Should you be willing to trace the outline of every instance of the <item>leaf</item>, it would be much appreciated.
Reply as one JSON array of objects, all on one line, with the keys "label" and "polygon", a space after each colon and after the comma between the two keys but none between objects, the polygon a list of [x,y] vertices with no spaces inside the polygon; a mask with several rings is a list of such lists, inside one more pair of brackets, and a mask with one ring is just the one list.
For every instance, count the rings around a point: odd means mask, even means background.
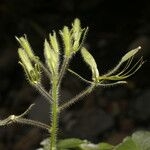
[{"label": "leaf", "polygon": [[106,143],[99,143],[98,146],[99,146],[99,150],[112,150],[114,146],[110,144]]},{"label": "leaf", "polygon": [[85,62],[89,65],[92,71],[92,76],[93,80],[99,79],[98,78],[99,76],[99,72],[97,68],[97,65],[94,58],[93,57],[88,51],[88,50],[83,47],[81,50],[81,53]]},{"label": "leaf", "polygon": [[64,139],[59,141],[58,144],[58,149],[62,149],[75,148],[79,147],[82,143],[86,143],[84,142],[86,141],[75,138],[72,138],[68,139]]},{"label": "leaf", "polygon": [[80,145],[81,150],[100,150],[98,145],[91,143],[85,143]]},{"label": "leaf", "polygon": [[150,150],[150,132],[146,131],[137,131],[139,132],[135,132],[132,136],[132,139],[139,148],[141,150]]},{"label": "leaf", "polygon": [[136,132],[130,137],[125,138],[122,143],[115,147],[116,148],[112,150],[150,150],[150,132],[146,131],[139,131],[137,132]]},{"label": "leaf", "polygon": [[113,149],[116,150],[140,150],[136,145],[132,139],[131,137],[128,137],[124,139],[122,143],[117,146],[115,146],[117,147]]},{"label": "leaf", "polygon": [[36,149],[39,150],[49,150],[50,148],[49,138],[44,139],[43,142],[42,140],[40,144],[43,148]]}]

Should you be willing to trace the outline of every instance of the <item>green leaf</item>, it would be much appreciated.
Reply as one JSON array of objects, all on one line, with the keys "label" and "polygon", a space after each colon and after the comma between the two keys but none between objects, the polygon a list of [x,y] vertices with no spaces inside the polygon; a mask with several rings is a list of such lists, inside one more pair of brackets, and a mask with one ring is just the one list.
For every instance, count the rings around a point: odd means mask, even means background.
[{"label": "green leaf", "polygon": [[110,144],[106,143],[99,143],[98,146],[99,146],[99,150],[112,150],[114,146]]},{"label": "green leaf", "polygon": [[58,144],[58,149],[62,149],[75,148],[79,147],[82,143],[85,143],[85,141],[80,139],[75,138],[71,138],[69,139],[64,139],[59,141]]},{"label": "green leaf", "polygon": [[85,143],[80,145],[81,150],[100,150],[98,145],[91,143]]},{"label": "green leaf", "polygon": [[116,148],[112,150],[150,150],[150,132],[146,131],[139,131],[137,132],[136,132],[130,137],[125,138],[122,143],[115,147]]},{"label": "green leaf", "polygon": [[115,147],[114,150],[140,150],[136,145],[134,142],[131,137],[128,137],[124,139],[122,143]]},{"label": "green leaf", "polygon": [[137,131],[139,132],[135,132],[132,136],[132,139],[140,150],[150,150],[150,132],[146,131]]},{"label": "green leaf", "polygon": [[87,49],[83,47],[81,50],[81,53],[85,62],[89,65],[91,70],[92,70],[92,77],[94,81],[98,79],[99,75],[99,72],[97,68],[97,65],[94,58],[93,57],[88,51]]},{"label": "green leaf", "polygon": [[50,145],[49,138],[47,138],[43,140],[40,144],[43,148],[41,149],[45,150],[49,150],[50,149]]}]

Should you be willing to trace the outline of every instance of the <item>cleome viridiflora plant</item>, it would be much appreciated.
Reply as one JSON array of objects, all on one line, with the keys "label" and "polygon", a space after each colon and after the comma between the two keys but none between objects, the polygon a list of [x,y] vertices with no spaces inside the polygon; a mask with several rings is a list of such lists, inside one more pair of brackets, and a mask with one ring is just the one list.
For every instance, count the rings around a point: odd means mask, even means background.
[{"label": "cleome viridiflora plant", "polygon": [[[18,52],[20,60],[19,63],[22,67],[26,76],[27,81],[29,82],[32,87],[36,88],[43,97],[43,100],[46,100],[49,105],[50,112],[50,116],[49,116],[51,120],[50,124],[45,124],[41,122],[25,118],[25,117],[35,104],[32,104],[25,112],[20,115],[11,115],[7,118],[3,120],[0,120],[0,126],[8,125],[14,123],[18,123],[36,126],[41,128],[47,130],[50,136],[49,141],[49,148],[46,150],[54,150],[61,149],[58,146],[57,134],[59,131],[59,115],[62,111],[78,101],[83,97],[91,92],[98,87],[107,87],[119,85],[127,83],[126,79],[132,75],[142,66],[144,62],[142,57],[135,62],[133,62],[134,55],[138,53],[141,48],[140,46],[130,51],[124,55],[116,66],[111,70],[104,74],[99,73],[96,62],[93,57],[90,53],[84,46],[84,42],[88,31],[88,27],[84,28],[81,27],[80,19],[75,19],[73,22],[71,27],[65,26],[57,33],[54,31],[49,34],[49,38],[45,39],[43,52],[45,58],[45,62],[41,61],[40,57],[35,54],[26,36],[16,37],[16,38],[20,45],[18,49]],[[66,72],[69,72],[81,79],[83,82],[87,83],[87,88],[71,99],[67,101],[60,105],[59,102],[61,82]],[[83,59],[90,69],[92,74],[91,80],[90,81],[84,78],[68,67],[72,57],[77,53],[81,53]],[[42,80],[43,74],[48,77],[50,87],[47,91],[42,84]],[[61,39],[63,43],[63,54],[60,48],[60,41],[57,39]],[[59,58],[63,56],[63,61]]]}]

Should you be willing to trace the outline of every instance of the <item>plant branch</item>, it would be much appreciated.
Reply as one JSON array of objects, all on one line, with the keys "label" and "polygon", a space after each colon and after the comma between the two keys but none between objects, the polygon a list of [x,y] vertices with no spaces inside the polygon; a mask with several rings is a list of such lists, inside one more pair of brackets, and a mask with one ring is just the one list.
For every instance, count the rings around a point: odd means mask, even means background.
[{"label": "plant branch", "polygon": [[52,86],[52,92],[51,90],[52,94],[53,102],[52,104],[51,111],[52,120],[51,125],[50,131],[51,130],[50,145],[50,150],[56,150],[57,135],[58,125],[58,93],[59,95],[58,84],[57,85],[58,81],[56,75],[53,79]]},{"label": "plant branch", "polygon": [[41,84],[35,84],[34,87],[40,92],[43,97],[44,95],[44,97],[51,105],[53,102],[53,100],[51,95],[43,88]]},{"label": "plant branch", "polygon": [[23,117],[29,113],[29,112],[35,104],[31,104],[25,112],[18,116],[19,118]]},{"label": "plant branch", "polygon": [[71,69],[67,69],[69,72],[76,76],[83,81],[89,84],[92,84],[94,82],[87,80],[72,70]]},{"label": "plant branch", "polygon": [[96,86],[96,84],[94,83],[92,84],[88,87],[88,88],[81,92],[73,98],[65,103],[63,104],[61,104],[63,105],[59,107],[59,112],[60,112],[65,109],[72,105],[73,104],[78,101],[83,97],[92,92],[92,91]]},{"label": "plant branch", "polygon": [[109,83],[103,83],[105,84],[101,83],[98,83],[97,86],[104,87],[109,87],[118,85],[123,84],[127,84],[127,82],[125,81],[117,81],[119,82]]},{"label": "plant branch", "polygon": [[57,85],[58,83],[58,88],[59,86],[60,85],[65,72],[69,62],[69,58],[67,57],[65,57],[65,58],[62,65],[59,75],[58,81]]},{"label": "plant branch", "polygon": [[0,126],[11,125],[9,124],[18,123],[30,125],[44,129],[50,131],[49,128],[50,130],[50,126],[49,126],[46,124],[42,123],[38,121],[33,120],[20,117],[22,115],[19,116],[11,115],[5,119],[1,120],[0,121]]},{"label": "plant branch", "polygon": [[41,122],[29,119],[23,118],[16,118],[16,120],[15,120],[11,123],[15,122],[18,123],[25,124],[38,127],[44,129],[48,130],[50,133],[50,126]]},{"label": "plant branch", "polygon": [[29,119],[23,118],[23,116],[27,115],[34,105],[35,104],[31,104],[27,110],[23,113],[22,114],[17,116],[13,115],[11,115],[5,119],[1,120],[0,121],[0,126],[11,125],[9,124],[18,123],[25,124],[34,126],[44,129],[48,130],[50,133],[50,126],[41,122]]}]

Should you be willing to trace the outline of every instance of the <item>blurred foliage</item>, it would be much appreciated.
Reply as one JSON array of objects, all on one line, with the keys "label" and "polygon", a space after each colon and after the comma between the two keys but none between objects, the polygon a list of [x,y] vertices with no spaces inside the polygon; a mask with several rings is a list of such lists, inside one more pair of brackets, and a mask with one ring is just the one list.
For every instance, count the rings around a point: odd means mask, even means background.
[{"label": "blurred foliage", "polygon": [[[144,131],[138,131],[127,137],[123,140],[123,142],[115,146],[112,145],[107,143],[102,143],[94,144],[86,140],[76,139],[76,138],[60,140],[58,143],[58,150],[149,150],[150,148],[150,132]],[[46,139],[45,140],[41,142],[41,145],[44,147],[37,150],[49,150],[49,141],[50,140]]]}]

